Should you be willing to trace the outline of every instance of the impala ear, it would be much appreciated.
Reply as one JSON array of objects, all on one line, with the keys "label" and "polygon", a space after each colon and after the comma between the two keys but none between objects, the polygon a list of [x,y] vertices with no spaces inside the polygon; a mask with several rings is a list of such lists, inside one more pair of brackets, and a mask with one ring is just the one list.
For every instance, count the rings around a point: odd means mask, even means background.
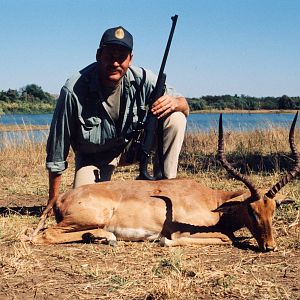
[{"label": "impala ear", "polygon": [[292,204],[295,203],[295,200],[290,198],[285,198],[287,199],[277,199],[275,200],[276,204],[276,207],[280,207],[282,205]]},{"label": "impala ear", "polygon": [[226,202],[221,205],[212,211],[213,212],[219,212],[231,214],[235,212],[240,208],[243,203],[244,202],[236,201],[229,201],[231,202]]}]

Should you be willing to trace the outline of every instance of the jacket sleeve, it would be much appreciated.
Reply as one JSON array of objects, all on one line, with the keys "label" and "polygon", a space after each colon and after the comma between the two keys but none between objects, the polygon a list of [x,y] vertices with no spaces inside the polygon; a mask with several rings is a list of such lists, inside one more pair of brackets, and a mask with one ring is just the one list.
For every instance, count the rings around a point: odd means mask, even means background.
[{"label": "jacket sleeve", "polygon": [[65,87],[63,87],[60,93],[54,113],[50,128],[49,136],[48,137],[46,151],[47,151],[46,164],[46,168],[50,171],[56,173],[62,173],[66,169],[68,165],[66,160],[70,150],[72,132],[74,132],[75,123],[74,112],[74,108],[72,96],[71,92]]}]

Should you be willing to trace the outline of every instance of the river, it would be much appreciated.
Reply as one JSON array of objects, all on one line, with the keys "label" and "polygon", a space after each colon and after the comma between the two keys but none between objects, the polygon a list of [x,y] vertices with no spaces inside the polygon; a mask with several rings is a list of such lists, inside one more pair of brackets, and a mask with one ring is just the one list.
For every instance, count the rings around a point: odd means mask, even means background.
[{"label": "river", "polygon": [[[227,113],[223,115],[224,129],[234,131],[246,131],[258,129],[266,129],[272,127],[289,127],[295,114],[289,113],[271,113],[267,114],[261,113]],[[213,129],[217,130],[219,113],[203,113],[199,114],[192,114],[188,117],[187,130],[188,132],[195,131],[205,131]],[[0,124],[20,124],[43,125],[50,125],[52,117],[52,114],[42,114],[38,115],[22,114],[16,115],[0,115]],[[30,138],[32,140],[40,142],[46,141],[48,132],[47,130],[34,130],[29,132],[19,131],[14,131],[0,132],[0,147],[4,139],[15,140],[18,142],[22,142],[22,140]]]}]

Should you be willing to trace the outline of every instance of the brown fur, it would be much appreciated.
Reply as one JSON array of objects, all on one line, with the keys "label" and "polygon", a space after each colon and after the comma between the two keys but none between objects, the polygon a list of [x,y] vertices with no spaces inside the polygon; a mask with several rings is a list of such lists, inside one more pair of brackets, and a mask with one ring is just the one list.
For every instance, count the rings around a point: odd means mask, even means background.
[{"label": "brown fur", "polygon": [[[113,181],[87,185],[71,190],[57,198],[54,202],[54,211],[59,223],[39,233],[35,232],[32,238],[32,243],[62,243],[80,241],[90,233],[91,240],[100,239],[114,245],[117,239],[134,241],[141,240],[160,240],[162,244],[170,246],[190,244],[221,244],[230,242],[233,238],[233,232],[241,227],[247,226],[256,239],[261,249],[266,250],[272,250],[276,248],[272,233],[272,218],[275,208],[275,200],[267,200],[260,199],[251,203],[251,197],[249,191],[230,191],[214,190],[200,184],[193,180],[174,179],[172,180],[150,181]],[[255,222],[255,217],[249,215],[249,210],[260,218],[259,222]]]}]

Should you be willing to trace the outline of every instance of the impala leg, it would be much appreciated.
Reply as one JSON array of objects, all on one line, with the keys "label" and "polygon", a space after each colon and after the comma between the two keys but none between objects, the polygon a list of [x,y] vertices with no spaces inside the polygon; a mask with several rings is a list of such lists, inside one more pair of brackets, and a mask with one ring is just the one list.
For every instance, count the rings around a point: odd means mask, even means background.
[{"label": "impala leg", "polygon": [[45,230],[32,238],[31,242],[35,244],[57,244],[83,241],[88,242],[93,242],[96,240],[106,240],[109,245],[116,246],[116,236],[112,233],[100,228],[86,230],[78,231],[74,231],[74,228],[70,227],[53,226]]},{"label": "impala leg", "polygon": [[221,245],[230,244],[232,243],[231,239],[226,235],[221,233],[199,233],[192,237],[190,236],[176,236],[178,237],[172,235],[172,239],[167,239],[166,237],[162,237],[160,241],[160,245],[163,246],[167,246],[171,247],[174,246],[195,245],[212,245],[217,244]]}]

